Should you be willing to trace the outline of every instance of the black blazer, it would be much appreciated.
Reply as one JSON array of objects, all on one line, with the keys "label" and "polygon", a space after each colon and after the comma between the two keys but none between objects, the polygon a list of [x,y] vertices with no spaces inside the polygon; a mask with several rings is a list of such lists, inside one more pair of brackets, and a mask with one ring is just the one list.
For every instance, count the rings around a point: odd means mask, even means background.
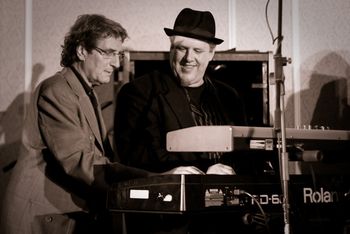
[{"label": "black blazer", "polygon": [[[212,162],[208,161],[206,154],[200,153],[172,153],[166,151],[166,132],[188,127],[195,126],[184,90],[179,84],[176,79],[172,74],[170,68],[165,72],[160,72],[156,71],[135,79],[123,86],[118,94],[116,103],[115,126],[115,140],[117,151],[122,163],[158,172],[162,172],[174,167],[181,165],[194,165],[205,171]],[[221,82],[205,77],[205,92],[212,107],[213,106],[221,113],[222,125],[246,125],[246,120],[244,106],[237,93],[233,88]]]}]

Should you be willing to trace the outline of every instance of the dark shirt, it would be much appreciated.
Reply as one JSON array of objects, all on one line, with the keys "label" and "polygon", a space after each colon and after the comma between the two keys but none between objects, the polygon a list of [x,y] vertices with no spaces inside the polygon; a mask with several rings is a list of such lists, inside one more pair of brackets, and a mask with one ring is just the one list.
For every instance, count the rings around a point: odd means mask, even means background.
[{"label": "dark shirt", "polygon": [[[69,68],[71,68],[73,72],[76,76],[82,85],[86,93],[90,99],[91,102],[94,108],[95,114],[97,119],[99,120],[99,118],[98,115],[98,109],[96,108],[99,108],[98,102],[94,94],[93,88],[89,86],[85,80],[83,78],[79,72],[72,66]],[[101,127],[100,120],[99,123],[100,128],[101,130]]]},{"label": "dark shirt", "polygon": [[[114,155],[111,145],[107,137],[103,135],[101,119],[100,118],[98,112],[101,111],[100,106],[94,92],[93,88],[89,86],[78,71],[72,66],[69,68],[71,68],[73,72],[76,76],[82,85],[87,95],[90,99],[92,106],[93,106],[96,117],[99,126],[102,142],[103,140],[103,145],[105,152],[106,155]],[[112,157],[111,160],[113,160]]]},{"label": "dark shirt", "polygon": [[195,88],[187,88],[189,96],[193,103],[198,106],[208,119],[205,117],[201,124],[193,115],[188,98],[184,89],[177,81],[170,71],[161,73],[156,71],[141,77],[137,78],[122,87],[117,97],[117,101],[115,118],[115,137],[118,153],[121,159],[122,163],[156,172],[163,172],[178,166],[193,165],[206,172],[208,166],[217,162],[210,160],[207,153],[189,152],[168,152],[166,149],[166,134],[171,131],[198,125],[246,125],[246,118],[243,103],[235,90],[231,87],[219,81],[211,81],[209,77],[205,77],[205,82],[201,87]]}]

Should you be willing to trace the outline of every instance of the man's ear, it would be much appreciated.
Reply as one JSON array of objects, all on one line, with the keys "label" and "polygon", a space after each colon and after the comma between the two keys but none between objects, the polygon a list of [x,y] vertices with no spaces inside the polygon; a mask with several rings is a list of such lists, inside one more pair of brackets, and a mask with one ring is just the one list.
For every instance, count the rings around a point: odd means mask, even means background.
[{"label": "man's ear", "polygon": [[211,46],[210,48],[210,52],[209,50],[210,54],[209,61],[212,61],[215,54],[215,51],[216,47],[215,46]]},{"label": "man's ear", "polygon": [[76,49],[77,57],[82,61],[84,61],[87,55],[87,51],[86,50],[82,45],[78,45]]},{"label": "man's ear", "polygon": [[215,51],[213,50],[210,55],[210,57],[209,61],[212,61],[215,54]]}]

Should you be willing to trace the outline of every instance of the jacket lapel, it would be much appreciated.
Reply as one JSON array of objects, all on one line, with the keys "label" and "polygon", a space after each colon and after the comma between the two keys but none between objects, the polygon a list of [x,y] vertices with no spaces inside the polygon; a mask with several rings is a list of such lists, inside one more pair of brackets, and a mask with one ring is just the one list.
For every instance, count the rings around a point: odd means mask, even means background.
[{"label": "jacket lapel", "polygon": [[[162,79],[160,79],[163,83],[163,96],[172,111],[180,126],[180,128],[190,127],[195,125],[195,123],[192,117],[188,102],[185,95],[184,91],[182,88],[178,88],[178,84],[174,81],[173,77],[167,76],[169,77],[162,77]],[[167,90],[172,90],[172,92],[168,92]]]},{"label": "jacket lapel", "polygon": [[98,116],[100,123],[101,126],[100,127],[101,135],[103,139],[105,138],[107,133],[105,124],[103,118],[101,107],[98,97],[95,91],[93,89],[93,94],[95,97],[98,103]]},{"label": "jacket lapel", "polygon": [[[82,85],[78,79],[70,68],[66,68],[66,72],[65,72],[64,76],[74,92],[75,92],[78,97],[79,102],[80,106],[86,117],[88,123],[95,137],[99,143],[101,147],[102,150],[104,148],[103,147],[100,130],[99,128],[98,121],[95,114],[93,106]],[[105,126],[104,125],[101,113],[100,112],[99,117],[101,121],[101,125]]]}]

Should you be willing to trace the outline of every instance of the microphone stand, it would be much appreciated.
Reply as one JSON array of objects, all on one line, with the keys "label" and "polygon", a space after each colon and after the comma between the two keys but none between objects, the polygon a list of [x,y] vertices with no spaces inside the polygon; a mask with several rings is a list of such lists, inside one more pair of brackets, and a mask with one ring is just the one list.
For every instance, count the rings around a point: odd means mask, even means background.
[{"label": "microphone stand", "polygon": [[288,153],[286,150],[286,135],[284,103],[284,85],[283,66],[285,66],[287,62],[286,58],[282,57],[282,38],[283,40],[282,31],[282,0],[279,0],[278,5],[278,35],[277,40],[278,42],[276,52],[274,56],[275,62],[275,74],[276,96],[275,123],[274,129],[277,137],[277,142],[279,161],[280,172],[282,188],[283,196],[282,204],[283,208],[284,220],[284,234],[290,234],[290,222],[289,211],[290,207],[289,202],[289,173],[288,162],[289,158]]}]

